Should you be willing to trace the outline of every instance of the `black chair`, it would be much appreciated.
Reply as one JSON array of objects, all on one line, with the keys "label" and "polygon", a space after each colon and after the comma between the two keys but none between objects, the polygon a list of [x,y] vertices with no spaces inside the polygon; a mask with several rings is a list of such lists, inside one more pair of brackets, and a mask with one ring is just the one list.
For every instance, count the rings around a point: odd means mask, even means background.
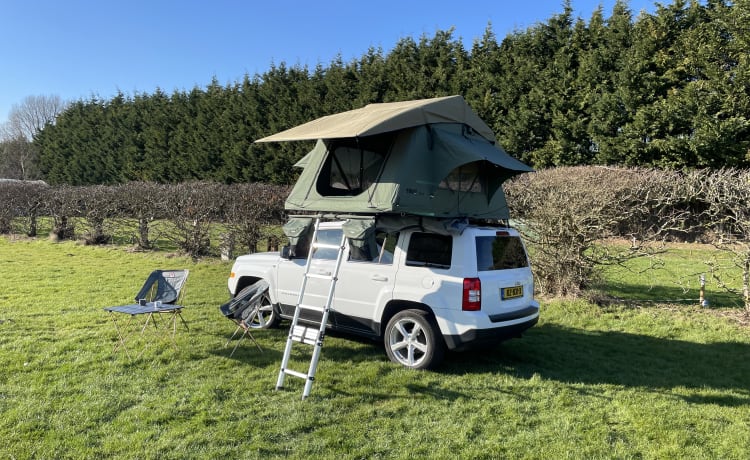
[{"label": "black chair", "polygon": [[238,325],[234,332],[225,345],[225,348],[231,342],[240,330],[244,331],[229,356],[232,357],[241,342],[245,337],[249,337],[255,344],[258,349],[262,352],[261,348],[250,332],[252,323],[257,319],[260,321],[260,326],[263,327],[263,316],[259,314],[263,299],[269,288],[268,282],[260,280],[255,283],[242,289],[234,298],[220,306],[219,309],[224,316]]}]

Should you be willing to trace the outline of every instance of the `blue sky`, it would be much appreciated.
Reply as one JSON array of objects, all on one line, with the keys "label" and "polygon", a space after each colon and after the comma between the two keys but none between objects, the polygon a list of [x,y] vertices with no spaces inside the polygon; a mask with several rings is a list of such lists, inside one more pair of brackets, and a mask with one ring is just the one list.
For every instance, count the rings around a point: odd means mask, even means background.
[{"label": "blue sky", "polygon": [[[167,92],[205,87],[215,76],[221,85],[241,80],[244,75],[262,74],[273,64],[326,65],[339,54],[347,61],[362,56],[371,46],[387,52],[403,37],[433,36],[436,31],[455,28],[454,37],[461,38],[469,48],[474,39],[481,38],[489,22],[499,41],[513,30],[522,30],[548,19],[563,10],[563,0],[478,0],[474,1],[438,0],[382,0],[377,2],[272,0],[257,1],[225,0],[197,1],[134,0],[130,1],[93,0],[0,0],[0,123],[5,122],[13,105],[32,95],[58,95],[64,100],[88,99],[93,96],[109,98],[118,91],[128,94],[153,92],[157,87]],[[615,0],[571,0],[575,14],[588,21],[593,11],[601,4],[606,18],[610,16]],[[654,12],[654,0],[628,0],[635,17],[641,11]]]}]

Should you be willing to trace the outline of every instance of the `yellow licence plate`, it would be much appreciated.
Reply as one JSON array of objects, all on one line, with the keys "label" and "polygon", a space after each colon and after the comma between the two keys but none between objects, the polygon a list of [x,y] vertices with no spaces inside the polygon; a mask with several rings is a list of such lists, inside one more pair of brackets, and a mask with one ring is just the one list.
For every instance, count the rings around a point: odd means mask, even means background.
[{"label": "yellow licence plate", "polygon": [[501,299],[503,300],[521,297],[523,296],[523,286],[515,286],[511,287],[505,287],[500,289]]}]

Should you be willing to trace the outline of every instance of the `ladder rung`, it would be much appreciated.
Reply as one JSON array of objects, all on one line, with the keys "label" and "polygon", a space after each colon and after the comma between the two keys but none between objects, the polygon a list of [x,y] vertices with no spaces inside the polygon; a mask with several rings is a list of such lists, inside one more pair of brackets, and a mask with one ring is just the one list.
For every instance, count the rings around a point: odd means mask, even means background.
[{"label": "ladder rung", "polygon": [[283,372],[289,375],[291,375],[299,378],[306,379],[308,378],[308,374],[289,369],[284,369]]},{"label": "ladder rung", "polygon": [[296,325],[291,332],[291,338],[295,341],[306,344],[311,345],[315,345],[318,341],[320,330],[317,328],[304,326],[300,325]]},{"label": "ladder rung", "polygon": [[309,278],[321,279],[326,280],[333,280],[333,276],[331,275],[320,274],[312,273],[308,273],[305,275]]},{"label": "ladder rung", "polygon": [[299,308],[306,310],[309,310],[318,312],[322,313],[326,310],[325,309],[324,307],[316,306],[311,305],[299,304]]},{"label": "ladder rung", "polygon": [[339,245],[335,244],[332,244],[318,243],[317,242],[312,244],[313,247],[317,249],[331,249],[338,250],[343,248]]}]

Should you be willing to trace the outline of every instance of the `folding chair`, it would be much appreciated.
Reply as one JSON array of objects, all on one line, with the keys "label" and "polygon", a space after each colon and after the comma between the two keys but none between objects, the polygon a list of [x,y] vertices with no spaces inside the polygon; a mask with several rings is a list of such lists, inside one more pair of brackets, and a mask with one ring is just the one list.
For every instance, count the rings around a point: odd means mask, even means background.
[{"label": "folding chair", "polygon": [[[183,299],[185,291],[184,286],[189,274],[189,270],[156,270],[149,275],[141,289],[135,297],[136,303],[132,304],[103,308],[110,313],[117,332],[119,340],[113,351],[113,353],[123,348],[130,358],[130,353],[126,345],[126,339],[136,332],[133,323],[138,316],[145,315],[146,319],[140,328],[140,335],[144,335],[150,323],[154,326],[155,333],[163,332],[170,332],[166,329],[160,329],[156,323],[156,317],[162,314],[172,314],[172,324],[170,337],[173,347],[177,349],[175,339],[177,318],[179,317],[186,330],[190,329],[181,314],[183,306],[179,304]],[[131,316],[125,325],[120,325],[114,313],[127,314]],[[143,353],[144,349],[138,356]]]},{"label": "folding chair", "polygon": [[[164,305],[178,305],[183,301],[185,294],[184,286],[189,274],[189,270],[156,270],[151,273],[138,293],[135,298],[137,304],[143,299],[148,303],[153,303],[160,302]],[[172,311],[180,318],[186,330],[189,330],[188,326],[181,314],[181,308]]]},{"label": "folding chair", "polygon": [[225,345],[225,348],[231,342],[240,330],[244,331],[238,340],[230,354],[232,357],[241,342],[245,337],[249,337],[260,351],[263,351],[250,332],[252,322],[257,318],[263,327],[263,316],[259,314],[263,299],[269,288],[268,282],[261,280],[253,284],[244,288],[232,299],[219,307],[220,310],[223,315],[237,324],[237,327],[234,332]]}]

